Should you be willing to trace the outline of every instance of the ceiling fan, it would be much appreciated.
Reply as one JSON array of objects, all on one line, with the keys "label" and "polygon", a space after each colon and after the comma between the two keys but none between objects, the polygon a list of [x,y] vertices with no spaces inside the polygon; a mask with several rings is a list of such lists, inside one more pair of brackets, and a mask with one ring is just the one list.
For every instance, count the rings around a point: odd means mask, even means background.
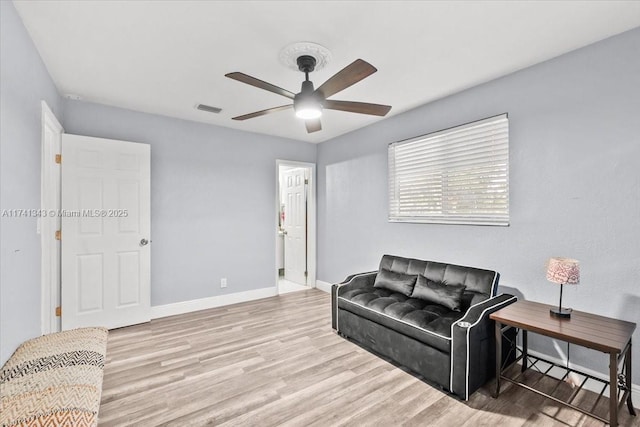
[{"label": "ceiling fan", "polygon": [[358,59],[331,77],[316,90],[309,78],[309,73],[315,70],[316,58],[309,55],[303,55],[297,58],[297,63],[299,70],[305,73],[305,79],[302,83],[301,91],[297,94],[240,72],[232,72],[224,76],[280,95],[293,100],[293,103],[234,117],[233,120],[245,120],[293,108],[297,117],[304,119],[308,134],[322,129],[320,119],[323,109],[330,109],[370,115],[385,116],[390,110],[392,106],[359,102],[332,100],[326,99],[349,87],[376,72],[376,68],[362,59]]}]

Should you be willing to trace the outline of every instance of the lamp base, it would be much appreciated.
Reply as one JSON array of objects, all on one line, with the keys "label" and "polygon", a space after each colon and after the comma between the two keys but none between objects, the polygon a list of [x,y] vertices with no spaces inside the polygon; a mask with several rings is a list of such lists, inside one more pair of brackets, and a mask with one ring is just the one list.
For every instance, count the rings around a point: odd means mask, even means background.
[{"label": "lamp base", "polygon": [[552,317],[565,318],[569,318],[571,317],[572,309],[568,308],[569,309],[565,308],[560,309],[556,308],[551,308],[550,310],[550,314]]}]

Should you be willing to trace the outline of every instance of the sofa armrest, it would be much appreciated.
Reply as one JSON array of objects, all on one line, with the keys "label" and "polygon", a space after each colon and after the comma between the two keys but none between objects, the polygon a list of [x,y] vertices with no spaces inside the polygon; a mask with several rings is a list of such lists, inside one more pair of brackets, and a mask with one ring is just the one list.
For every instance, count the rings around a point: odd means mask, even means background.
[{"label": "sofa armrest", "polygon": [[490,314],[516,301],[517,297],[507,294],[502,294],[481,302],[470,307],[463,317],[457,322],[452,325],[451,360],[451,391],[466,400],[475,390],[483,385],[489,379],[493,377],[495,369],[495,349],[494,322],[489,318]]},{"label": "sofa armrest", "polygon": [[367,286],[372,286],[375,281],[378,271],[374,271],[359,273],[348,276],[344,281],[337,284],[336,285],[340,287],[349,285],[352,288],[359,288]]},{"label": "sofa armrest", "polygon": [[337,300],[339,294],[351,289],[355,289],[373,286],[378,271],[373,271],[371,272],[360,273],[348,276],[343,282],[337,284],[333,284],[331,289],[332,313],[332,327],[334,330],[338,330],[337,314],[338,307]]},{"label": "sofa armrest", "polygon": [[[476,304],[470,307],[462,318],[457,322],[456,327],[461,322],[468,322],[474,327],[482,326],[480,322],[488,319],[490,314],[516,301],[518,297],[508,294],[500,294]],[[493,328],[488,333],[494,333]]]}]

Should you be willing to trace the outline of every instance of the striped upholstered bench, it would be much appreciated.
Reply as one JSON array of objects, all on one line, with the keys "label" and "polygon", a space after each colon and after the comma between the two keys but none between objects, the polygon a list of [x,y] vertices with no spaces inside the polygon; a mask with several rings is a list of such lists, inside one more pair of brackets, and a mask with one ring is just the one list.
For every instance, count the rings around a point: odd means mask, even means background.
[{"label": "striped upholstered bench", "polygon": [[108,331],[104,328],[82,328],[43,336],[24,342],[5,364],[0,372],[0,427],[24,426],[61,426],[88,427],[97,425],[101,393]]}]

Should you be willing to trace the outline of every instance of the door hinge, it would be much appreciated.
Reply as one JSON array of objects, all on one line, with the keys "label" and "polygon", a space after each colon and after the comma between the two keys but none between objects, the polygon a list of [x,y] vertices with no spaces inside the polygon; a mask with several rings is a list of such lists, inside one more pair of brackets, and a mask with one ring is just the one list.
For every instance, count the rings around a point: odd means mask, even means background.
[{"label": "door hinge", "polygon": [[61,306],[57,306],[59,307],[56,307],[55,312],[55,316],[57,317],[61,317]]},{"label": "door hinge", "polygon": [[61,240],[61,230],[57,230],[55,233],[55,240]]},{"label": "door hinge", "polygon": [[305,177],[304,184],[308,184],[308,179],[306,178]]},{"label": "door hinge", "polygon": [[61,164],[62,158],[61,154],[56,154],[55,157],[55,163],[57,164]]},{"label": "door hinge", "polygon": [[308,275],[308,271],[305,271],[304,274],[305,277],[309,276]]}]

